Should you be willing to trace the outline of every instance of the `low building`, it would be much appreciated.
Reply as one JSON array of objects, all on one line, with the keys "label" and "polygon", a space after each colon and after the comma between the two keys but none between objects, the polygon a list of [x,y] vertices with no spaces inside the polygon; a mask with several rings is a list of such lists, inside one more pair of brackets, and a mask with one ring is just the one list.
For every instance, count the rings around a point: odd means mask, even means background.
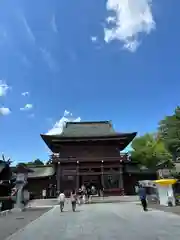
[{"label": "low building", "polygon": [[[27,177],[27,185],[26,187],[30,193],[31,194],[31,198],[42,198],[42,194],[43,190],[46,190],[46,197],[55,197],[56,195],[56,186],[55,169],[53,165],[41,165],[39,166],[28,166],[29,171]],[[12,167],[11,169],[12,169],[14,180],[16,177],[16,167]]]}]

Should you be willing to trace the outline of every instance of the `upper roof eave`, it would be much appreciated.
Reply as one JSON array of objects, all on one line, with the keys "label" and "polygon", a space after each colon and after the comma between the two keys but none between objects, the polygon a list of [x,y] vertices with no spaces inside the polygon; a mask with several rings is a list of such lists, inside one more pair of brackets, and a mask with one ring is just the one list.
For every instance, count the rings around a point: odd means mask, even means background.
[{"label": "upper roof eave", "polygon": [[48,141],[64,141],[71,140],[69,141],[76,140],[82,140],[82,141],[86,140],[90,140],[90,139],[94,140],[98,139],[99,140],[103,139],[102,140],[106,139],[119,140],[127,139],[129,138],[133,140],[137,134],[137,132],[133,132],[131,133],[117,133],[105,135],[93,136],[94,135],[90,136],[72,136],[74,137],[69,136],[53,135],[40,134],[40,135],[45,142]]},{"label": "upper roof eave", "polygon": [[58,153],[59,151],[59,147],[57,147],[57,145],[65,143],[80,142],[85,142],[90,140],[95,141],[115,141],[119,142],[120,146],[119,147],[120,151],[121,151],[126,148],[135,137],[137,133],[135,132],[131,133],[127,133],[111,135],[101,136],[76,137],[61,137],[58,135],[59,136],[45,135],[41,134],[41,136],[44,141],[51,150],[53,152]]}]

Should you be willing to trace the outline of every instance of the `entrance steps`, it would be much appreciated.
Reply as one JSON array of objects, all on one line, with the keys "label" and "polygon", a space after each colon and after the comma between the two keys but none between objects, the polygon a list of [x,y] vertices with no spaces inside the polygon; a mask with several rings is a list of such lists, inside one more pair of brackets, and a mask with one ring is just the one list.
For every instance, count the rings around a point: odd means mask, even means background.
[{"label": "entrance steps", "polygon": [[90,202],[93,203],[106,203],[121,202],[139,202],[139,197],[137,196],[130,196],[124,195],[126,196],[113,196],[103,197],[99,197],[93,196]]},{"label": "entrance steps", "polygon": [[41,208],[49,207],[47,208],[55,206],[58,204],[58,200],[55,198],[53,199],[36,199],[29,201],[27,205],[26,204],[26,208],[38,208],[43,207]]},{"label": "entrance steps", "polygon": [[[91,200],[90,199],[90,203],[105,203],[128,202],[139,202],[139,197],[137,196],[115,196],[103,197],[93,196]],[[51,199],[37,199],[29,201],[29,202],[26,207],[31,208],[48,207],[52,207],[58,205],[58,200],[55,198]]]}]

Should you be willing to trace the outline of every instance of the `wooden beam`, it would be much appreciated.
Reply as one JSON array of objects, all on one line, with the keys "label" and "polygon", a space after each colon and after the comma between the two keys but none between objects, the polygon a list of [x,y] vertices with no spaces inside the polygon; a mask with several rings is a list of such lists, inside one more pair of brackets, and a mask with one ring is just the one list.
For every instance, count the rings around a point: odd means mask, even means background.
[{"label": "wooden beam", "polygon": [[[115,136],[113,137],[94,137],[78,138],[65,138],[57,139],[53,139],[50,141],[54,144],[55,143],[70,142],[75,142],[90,141],[106,141],[106,140],[110,141],[108,140],[113,141],[119,141],[119,142],[123,141],[127,141],[129,138],[129,136]],[[121,143],[124,144],[124,142]]]},{"label": "wooden beam", "polygon": [[[80,177],[81,176],[85,175],[90,176],[95,175],[93,176],[100,175],[101,175],[101,171],[97,172],[89,172],[85,171],[87,172],[79,172]],[[103,174],[106,175],[119,175],[119,171],[104,171]],[[70,172],[68,173],[67,171],[66,173],[62,173],[61,177],[62,176],[76,176],[76,172]]]},{"label": "wooden beam", "polygon": [[126,154],[122,154],[116,157],[108,157],[104,156],[100,157],[78,157],[74,156],[70,157],[58,157],[54,159],[54,162],[59,162],[60,160],[60,162],[69,164],[71,162],[76,164],[77,161],[79,161],[79,164],[84,163],[93,162],[97,162],[101,163],[102,159],[103,160],[105,165],[107,162],[112,163],[114,160],[114,162],[118,162],[119,164],[119,161],[127,161],[128,155]]}]

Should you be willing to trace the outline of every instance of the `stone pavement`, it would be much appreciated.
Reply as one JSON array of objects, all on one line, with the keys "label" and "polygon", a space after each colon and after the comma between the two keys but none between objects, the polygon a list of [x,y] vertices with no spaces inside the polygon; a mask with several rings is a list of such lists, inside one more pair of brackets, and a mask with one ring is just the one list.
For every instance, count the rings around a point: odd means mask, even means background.
[{"label": "stone pavement", "polygon": [[115,203],[118,202],[116,203],[120,202],[118,203],[123,202],[139,202],[139,196],[135,195],[131,196],[126,196],[126,195],[124,196],[115,196],[99,197],[93,196],[91,202],[92,203]]},{"label": "stone pavement", "polygon": [[[93,196],[91,202],[92,203],[107,203],[124,202],[139,202],[139,197],[137,196],[117,196],[101,197]],[[28,205],[27,207],[43,207],[50,206],[48,207],[54,206],[58,204],[58,202],[57,198],[53,198],[55,199],[39,199],[31,200]]]},{"label": "stone pavement", "polygon": [[28,225],[22,230],[11,236],[8,240],[50,240],[73,240],[77,239],[82,240],[114,240],[118,239],[125,240],[180,240],[180,217],[174,214],[156,210],[151,210],[147,212],[142,211],[141,207],[133,203],[109,203],[107,204],[83,205],[77,208],[77,212],[73,213],[68,203],[65,207],[65,212],[60,213],[59,206],[56,206],[51,210],[43,215],[38,219]]}]

